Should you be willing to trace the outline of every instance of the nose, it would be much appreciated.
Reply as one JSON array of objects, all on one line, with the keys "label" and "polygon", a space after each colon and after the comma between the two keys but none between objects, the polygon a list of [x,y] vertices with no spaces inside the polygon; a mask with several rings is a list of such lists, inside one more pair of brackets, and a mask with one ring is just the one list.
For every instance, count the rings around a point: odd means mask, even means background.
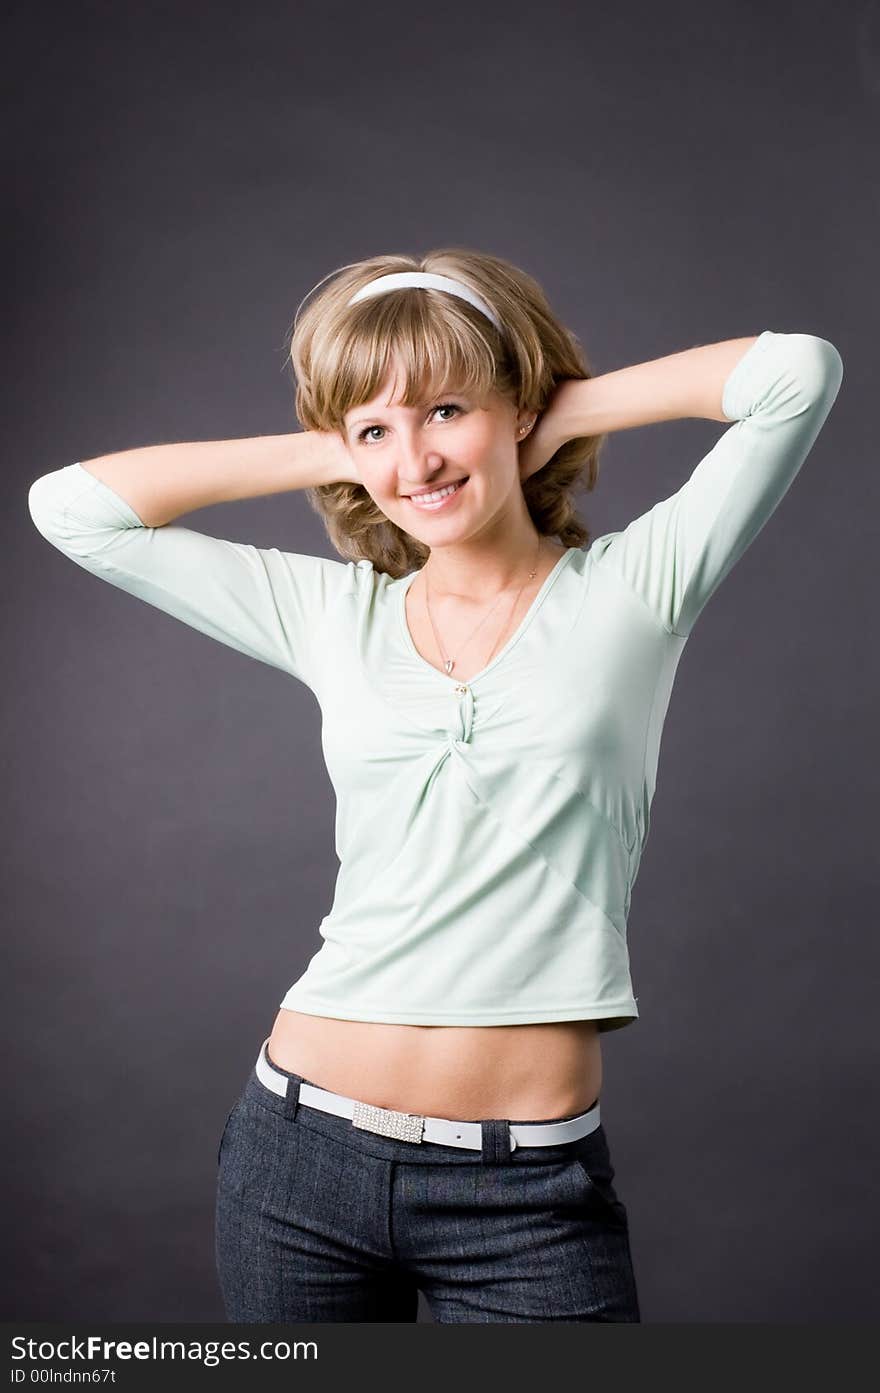
[{"label": "nose", "polygon": [[400,448],[398,469],[401,494],[413,489],[424,488],[443,467],[443,458],[435,449],[427,450],[417,437],[412,437],[404,433],[400,437]]}]

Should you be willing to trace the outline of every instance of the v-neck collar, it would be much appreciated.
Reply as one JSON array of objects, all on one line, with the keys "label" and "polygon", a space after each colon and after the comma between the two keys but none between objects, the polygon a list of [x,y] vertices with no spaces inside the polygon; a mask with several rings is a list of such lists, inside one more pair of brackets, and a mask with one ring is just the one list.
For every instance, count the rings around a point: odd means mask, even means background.
[{"label": "v-neck collar", "polygon": [[[522,636],[537,613],[553,584],[579,547],[567,547],[548,574],[515,631],[487,665],[467,681],[464,685],[471,687],[494,669],[510,651]],[[418,574],[417,569],[402,579],[397,594],[398,616],[403,641],[410,656],[423,668],[446,685],[450,683],[460,684],[459,678],[441,671],[426,660],[415,646],[407,621],[405,603],[408,590]]]}]

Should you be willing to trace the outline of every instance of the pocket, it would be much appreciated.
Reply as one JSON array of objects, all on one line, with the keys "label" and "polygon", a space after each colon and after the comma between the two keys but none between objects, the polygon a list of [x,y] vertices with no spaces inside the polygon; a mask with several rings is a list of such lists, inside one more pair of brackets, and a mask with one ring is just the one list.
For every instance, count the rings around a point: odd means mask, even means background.
[{"label": "pocket", "polygon": [[217,1150],[217,1166],[220,1166],[223,1149],[231,1121],[239,1106],[240,1098],[233,1106],[227,1115],[220,1138]]},{"label": "pocket", "polygon": [[607,1216],[623,1227],[627,1227],[627,1215],[625,1207],[617,1195],[612,1183],[608,1180],[598,1177],[589,1171],[584,1161],[576,1159],[573,1163],[578,1180],[583,1183],[585,1200],[591,1207],[603,1210]]},{"label": "pocket", "polygon": [[628,1228],[628,1218],[625,1206],[617,1194],[613,1182],[615,1173],[604,1134],[601,1128],[576,1144],[578,1149],[572,1163],[572,1171],[580,1190],[583,1201],[597,1213],[602,1213],[609,1220],[613,1220],[616,1227]]}]

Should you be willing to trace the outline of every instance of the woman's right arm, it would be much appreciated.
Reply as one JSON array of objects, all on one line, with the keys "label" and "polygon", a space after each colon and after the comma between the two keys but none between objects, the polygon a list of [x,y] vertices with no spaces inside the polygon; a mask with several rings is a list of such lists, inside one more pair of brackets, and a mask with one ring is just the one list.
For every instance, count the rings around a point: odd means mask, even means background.
[{"label": "woman's right arm", "polygon": [[340,481],[352,465],[340,437],[308,432],[295,435],[145,447],[64,466],[33,480],[27,500],[33,524],[46,540],[80,567],[222,643],[313,685],[324,641],[347,597],[371,579],[358,564],[220,538],[169,521],[183,513],[220,502]]},{"label": "woman's right arm", "polygon": [[340,437],[331,433],[310,431],[239,439],[166,444],[136,448],[81,461],[81,466],[124,499],[147,527],[159,527],[184,514],[214,504],[354,479],[350,457]]}]

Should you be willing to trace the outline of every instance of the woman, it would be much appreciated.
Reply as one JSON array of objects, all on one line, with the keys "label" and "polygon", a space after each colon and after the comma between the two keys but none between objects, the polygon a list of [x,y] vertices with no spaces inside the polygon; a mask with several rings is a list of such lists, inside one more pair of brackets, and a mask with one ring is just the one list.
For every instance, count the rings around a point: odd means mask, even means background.
[{"label": "woman", "polygon": [[[414,1321],[421,1289],[439,1322],[640,1321],[627,1224],[600,1115],[601,1034],[637,1019],[625,938],[630,897],[648,831],[662,729],[679,657],[704,604],[773,511],[809,452],[841,385],[841,356],[827,339],[764,330],[595,377],[533,278],[498,257],[451,248],[422,257],[379,256],[340,269],[295,324],[291,347],[301,434],[148,447],[70,465],[35,481],[28,500],[37,529],[77,563],[222,642],[304,681],[320,701],[325,762],[337,795],[336,848],[341,862],[332,908],[318,928],[324,943],[286,995],[220,1139],[216,1227],[217,1268],[230,1321]],[[573,488],[595,486],[600,446],[609,432],[689,415],[731,424],[678,490],[623,529],[592,540],[574,511]],[[234,543],[165,524],[201,505],[300,488],[322,516],[341,562]]]}]

